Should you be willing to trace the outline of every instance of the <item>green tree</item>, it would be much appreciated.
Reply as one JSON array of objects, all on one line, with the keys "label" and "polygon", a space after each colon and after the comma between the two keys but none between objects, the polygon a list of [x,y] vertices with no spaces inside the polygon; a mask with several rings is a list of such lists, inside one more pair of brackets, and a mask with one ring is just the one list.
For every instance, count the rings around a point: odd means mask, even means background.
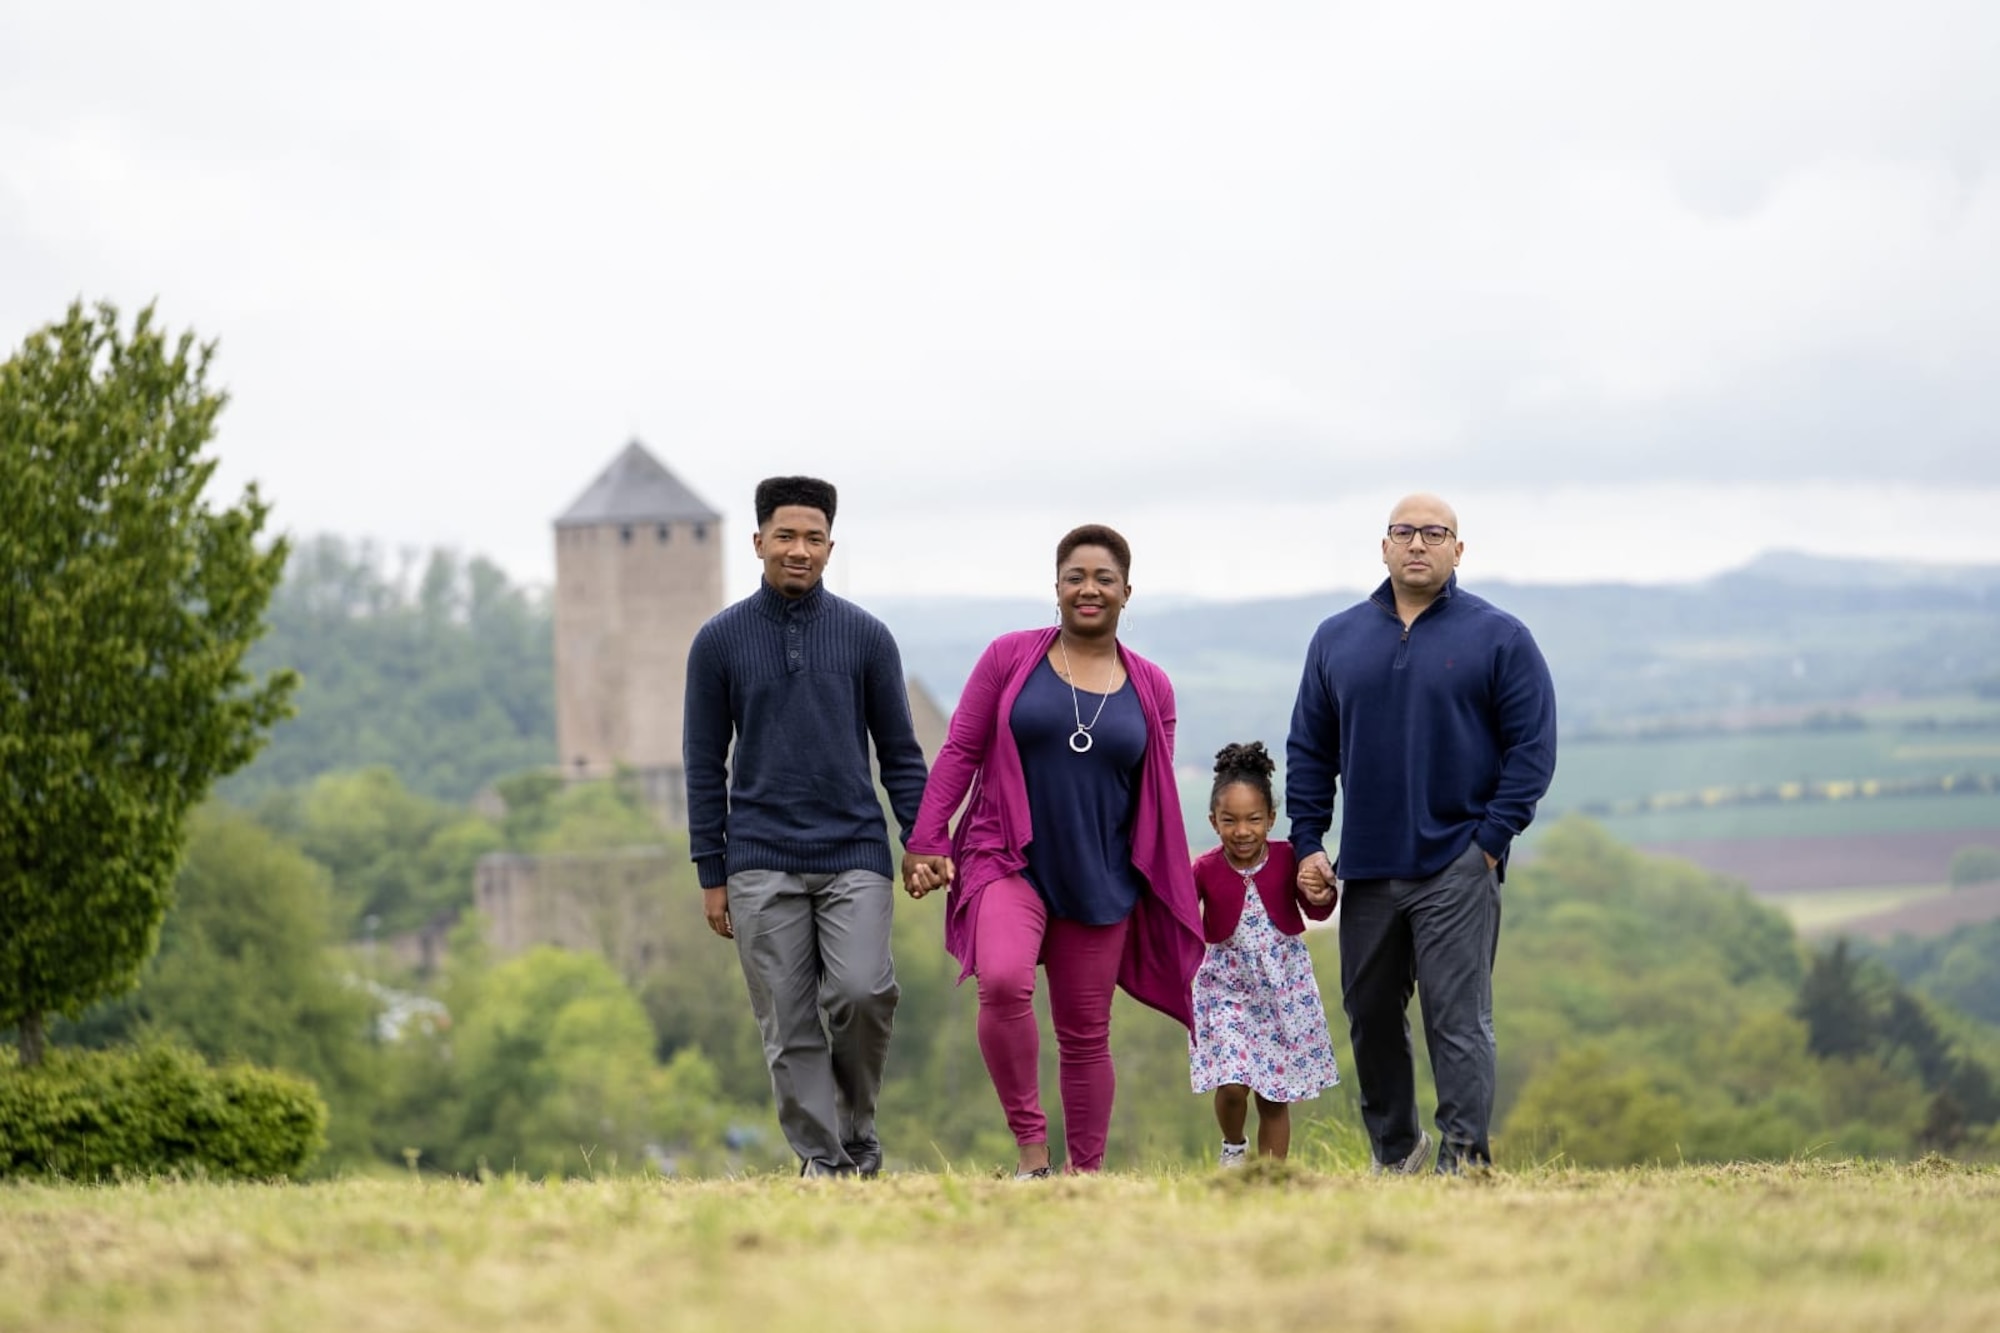
[{"label": "green tree", "polygon": [[606,961],[594,955],[539,948],[494,968],[485,980],[475,1008],[456,1026],[452,1049],[463,1091],[463,1120],[456,1144],[461,1171],[483,1164],[498,1170],[520,1169],[535,1174],[580,1173],[614,1158],[633,1166],[655,1136],[653,1033],[643,1008]]},{"label": "green tree", "polygon": [[1577,1165],[1619,1166],[1674,1159],[1685,1131],[1688,1113],[1673,1072],[1644,1063],[1620,1063],[1602,1046],[1584,1045],[1560,1056],[1536,1073],[1523,1088],[1509,1122],[1509,1133],[1545,1140]]},{"label": "green tree", "polygon": [[1901,935],[1889,943],[1874,946],[1872,952],[1902,981],[1960,1011],[1990,1024],[2000,1024],[2000,920],[1961,926],[1944,936],[1923,938]]},{"label": "green tree", "polygon": [[506,806],[502,827],[507,850],[539,854],[604,851],[615,848],[656,845],[673,841],[646,807],[633,773],[622,769],[608,781],[568,782],[555,772],[544,769],[513,774],[494,783],[494,789]]},{"label": "green tree", "polygon": [[1860,963],[1851,953],[1846,938],[1840,938],[1829,951],[1815,955],[1800,988],[1795,1013],[1809,1025],[1809,1050],[1821,1058],[1854,1057],[1871,1049],[1877,1040],[1878,1026],[1871,999],[1863,983]]},{"label": "green tree", "polygon": [[214,347],[161,332],[149,307],[126,333],[114,308],[77,303],[62,321],[36,332],[0,369],[0,1028],[19,1027],[24,1063],[39,1062],[46,1013],[70,1013],[131,986],[155,945],[181,854],[185,819],[217,778],[247,763],[285,709],[295,679],[285,670],[257,679],[243,663],[285,562],[285,542],[258,545],[267,512],[253,485],[235,507],[213,509],[203,497],[217,463],[203,454],[226,396],[207,384]]},{"label": "green tree", "polygon": [[136,991],[98,1006],[74,1026],[58,1024],[51,1032],[57,1042],[102,1046],[162,1033],[177,1038],[217,1064],[244,1060],[302,1075],[316,1083],[329,1106],[329,1167],[369,1158],[369,1128],[379,1080],[379,1051],[372,1040],[377,1004],[336,954],[327,874],[290,845],[228,806],[213,802],[197,811],[158,951],[146,966]]},{"label": "green tree", "polygon": [[306,786],[272,794],[256,806],[260,822],[291,839],[332,874],[337,925],[349,935],[365,930],[371,916],[375,931],[384,935],[420,928],[439,914],[452,914],[470,905],[478,857],[502,847],[501,831],[480,815],[409,791],[388,766],[323,774]]}]

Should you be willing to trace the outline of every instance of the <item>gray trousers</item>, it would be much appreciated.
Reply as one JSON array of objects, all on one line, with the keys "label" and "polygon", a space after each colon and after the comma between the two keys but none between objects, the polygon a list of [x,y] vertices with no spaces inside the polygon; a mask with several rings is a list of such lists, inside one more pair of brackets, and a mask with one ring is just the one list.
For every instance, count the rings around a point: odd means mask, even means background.
[{"label": "gray trousers", "polygon": [[1475,843],[1437,875],[1426,878],[1344,881],[1339,922],[1343,1000],[1348,1018],[1362,1117],[1378,1161],[1394,1164],[1414,1152],[1420,1137],[1408,1004],[1414,990],[1418,993],[1438,1099],[1439,1170],[1490,1159],[1489,1132],[1496,1078],[1497,1050],[1492,1019],[1492,975],[1501,916],[1500,884]]},{"label": "gray trousers", "polygon": [[771,1076],[781,1130],[806,1171],[872,1170],[881,1161],[875,1114],[899,991],[889,950],[894,888],[889,880],[871,871],[800,875],[769,871],[745,871],[728,877],[727,892],[731,923]]}]

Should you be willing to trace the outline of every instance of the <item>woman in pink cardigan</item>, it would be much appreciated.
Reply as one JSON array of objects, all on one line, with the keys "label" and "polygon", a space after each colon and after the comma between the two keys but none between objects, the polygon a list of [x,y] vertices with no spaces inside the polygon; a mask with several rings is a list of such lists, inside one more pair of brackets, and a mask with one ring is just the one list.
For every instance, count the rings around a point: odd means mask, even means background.
[{"label": "woman in pink cardigan", "polygon": [[[1056,552],[1059,627],[1004,634],[984,651],[961,695],[908,845],[913,898],[948,884],[945,945],[978,985],[980,1047],[1019,1150],[1016,1178],[1042,1178],[1051,1172],[1048,1136],[1038,1082],[1039,1040],[1032,1004],[1038,963],[1047,973],[1071,1171],[1101,1170],[1116,1084],[1108,1040],[1114,987],[1191,1027],[1191,981],[1203,958],[1202,926],[1173,770],[1174,694],[1166,674],[1116,641],[1118,620],[1129,595],[1130,548],[1116,531],[1092,524],[1065,535]],[[952,834],[947,825],[963,802],[965,810]]]}]

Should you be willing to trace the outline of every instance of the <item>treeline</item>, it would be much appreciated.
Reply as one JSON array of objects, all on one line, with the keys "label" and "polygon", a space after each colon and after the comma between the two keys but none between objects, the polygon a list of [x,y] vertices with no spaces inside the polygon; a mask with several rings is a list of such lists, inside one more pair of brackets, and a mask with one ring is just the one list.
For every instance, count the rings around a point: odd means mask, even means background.
[{"label": "treeline", "polygon": [[[468,1174],[517,1168],[538,1174],[586,1169],[578,1148],[631,1164],[668,1148],[693,1164],[721,1165],[726,1126],[752,1121],[755,1112],[720,1097],[714,1072],[697,1049],[664,1049],[638,992],[597,956],[544,951],[508,961],[488,959],[478,918],[468,914],[477,856],[496,850],[535,852],[652,842],[664,837],[630,790],[613,783],[569,787],[532,773],[501,784],[514,801],[505,817],[493,819],[411,792],[385,769],[325,775],[299,790],[272,794],[249,811],[215,801],[198,813],[159,944],[134,992],[51,1029],[55,1044],[86,1047],[184,1045],[217,1062],[245,1061],[303,1075],[317,1084],[331,1111],[322,1172],[415,1161]],[[397,931],[459,915],[443,974],[424,979],[396,962],[390,946]]]},{"label": "treeline", "polygon": [[1905,984],[1947,1006],[1985,1023],[2000,1026],[2000,920],[1961,926],[1942,936],[1921,939],[1905,936],[1883,944],[1858,946]]},{"label": "treeline", "polygon": [[267,632],[249,655],[253,669],[293,668],[301,674],[295,716],[278,726],[257,761],[222,784],[222,793],[238,803],[301,784],[322,773],[385,766],[414,792],[445,800],[464,801],[502,775],[554,761],[553,651],[549,611],[542,596],[513,585],[494,563],[445,551],[388,553],[374,546],[323,536],[298,542],[270,606]]},{"label": "treeline", "polygon": [[2000,1068],[2000,1033],[1910,990],[1884,967],[1858,962],[1840,942],[1824,953],[1807,953],[1784,917],[1730,883],[1688,863],[1636,854],[1583,820],[1567,820],[1541,842],[1535,862],[1510,874],[1496,993],[1508,1149],[1531,1156],[1562,1154],[1584,1163],[1781,1158],[1801,1154],[1900,1156],[1931,1150],[1990,1156],[2000,1151],[1993,1073]]},{"label": "treeline", "polygon": [[[246,1059],[311,1077],[332,1109],[324,1171],[385,1168],[578,1174],[611,1167],[707,1172],[784,1164],[758,1041],[733,949],[704,928],[691,872],[669,878],[668,920],[681,920],[644,972],[625,977],[597,955],[540,949],[509,960],[491,957],[477,916],[460,920],[439,976],[419,979],[391,959],[387,927],[470,905],[470,861],[483,849],[550,850],[666,841],[678,867],[685,847],[652,826],[636,798],[613,784],[566,787],[533,777],[504,782],[516,804],[493,820],[410,792],[384,772],[330,775],[247,811],[214,804],[199,819],[160,949],[135,993],[53,1032],[66,1045],[173,1039],[219,1061]],[[1638,855],[1580,819],[1551,829],[1535,860],[1510,874],[1495,995],[1502,1060],[1496,1140],[1503,1162],[1563,1158],[1587,1165],[1831,1155],[2000,1154],[1994,1072],[2000,1065],[2000,1034],[1844,948],[1809,954],[1782,916],[1693,865]],[[941,946],[940,903],[898,900],[894,942],[902,993],[881,1116],[892,1166],[984,1168],[1011,1160],[1011,1149],[976,1046],[974,996]],[[1173,1023],[1121,999],[1113,1035],[1120,1076],[1111,1165],[1126,1168],[1207,1161],[1215,1134],[1206,1101],[1188,1092],[1185,1034]],[[1364,1154],[1351,1082],[1299,1112],[1304,1160],[1361,1162]],[[1309,936],[1347,1071],[1333,931]],[[379,917],[375,943],[354,940],[357,921]],[[1052,1115],[1055,1048],[1044,1035]]]}]

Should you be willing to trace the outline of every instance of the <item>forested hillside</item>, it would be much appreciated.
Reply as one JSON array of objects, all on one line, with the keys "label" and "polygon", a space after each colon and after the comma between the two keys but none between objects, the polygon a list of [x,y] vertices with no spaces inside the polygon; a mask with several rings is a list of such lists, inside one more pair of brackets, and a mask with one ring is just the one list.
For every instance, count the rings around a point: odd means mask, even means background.
[{"label": "forested hillside", "polygon": [[[506,960],[488,954],[474,918],[454,935],[442,975],[421,981],[367,941],[339,948],[358,912],[397,914],[465,882],[473,848],[679,840],[646,828],[639,808],[608,787],[525,792],[511,827],[470,815],[437,823],[438,807],[376,780],[357,788],[343,777],[315,786],[274,825],[218,808],[199,823],[160,949],[136,993],[52,1033],[62,1043],[176,1038],[219,1060],[246,1057],[313,1077],[333,1110],[327,1168],[408,1162],[472,1174],[488,1164],[540,1173],[588,1173],[579,1150],[696,1173],[780,1159],[766,1074],[734,950],[705,930],[690,875],[679,910],[684,920],[643,976],[625,979],[597,955],[538,950]],[[1510,874],[1496,983],[1501,1161],[1606,1164],[1858,1154],[1908,1158],[1930,1149],[1977,1157],[1998,1153],[2000,1032],[1939,1006],[1841,947],[1808,953],[1781,916],[1692,865],[1640,856],[1581,820],[1552,830],[1537,861]],[[977,1167],[1013,1159],[976,1043],[974,994],[941,946],[941,902],[898,900],[894,932],[901,1001],[881,1111],[893,1165]],[[1120,998],[1113,1030],[1120,1084],[1111,1144],[1115,1168],[1207,1161],[1215,1132],[1207,1100],[1189,1093],[1186,1035],[1175,1023]],[[1360,1159],[1352,1081],[1299,1111],[1300,1151]],[[1337,1001],[1339,968],[1334,931],[1308,936],[1343,1069],[1352,1070]],[[1047,1087],[1054,1087],[1054,1042],[1044,1033]]]},{"label": "forested hillside", "polygon": [[542,597],[512,584],[492,562],[446,551],[385,553],[373,547],[321,536],[298,543],[271,608],[269,631],[250,656],[256,670],[290,666],[302,673],[294,717],[280,726],[256,762],[224,786],[224,794],[239,802],[334,771],[385,765],[416,793],[463,801],[499,775],[551,763],[554,751],[553,653],[548,609]]},{"label": "forested hillside", "polygon": [[1990,1024],[2000,1025],[2000,920],[1961,926],[1946,934],[1927,938],[1903,936],[1870,951],[1908,985],[1966,1014]]}]

